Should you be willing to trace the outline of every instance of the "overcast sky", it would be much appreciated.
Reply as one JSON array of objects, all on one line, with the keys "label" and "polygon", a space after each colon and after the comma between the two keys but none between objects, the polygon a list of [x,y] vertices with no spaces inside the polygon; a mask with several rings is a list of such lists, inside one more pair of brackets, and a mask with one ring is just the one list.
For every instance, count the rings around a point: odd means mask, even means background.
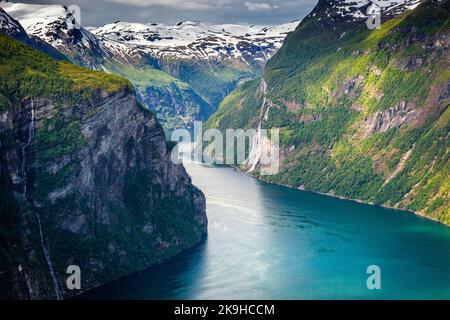
[{"label": "overcast sky", "polygon": [[182,21],[189,20],[217,23],[243,23],[269,25],[283,23],[302,18],[312,10],[318,0],[77,0],[17,0],[11,2],[18,2],[40,4],[53,4],[76,5],[80,6],[82,15],[81,17],[83,26],[97,26],[116,21],[141,22],[147,23],[152,22],[175,23]]}]

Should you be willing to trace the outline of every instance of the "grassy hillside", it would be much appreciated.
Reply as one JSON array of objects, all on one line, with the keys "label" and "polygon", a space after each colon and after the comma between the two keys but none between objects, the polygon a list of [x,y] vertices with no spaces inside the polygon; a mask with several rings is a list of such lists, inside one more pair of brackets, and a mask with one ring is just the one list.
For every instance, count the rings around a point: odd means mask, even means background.
[{"label": "grassy hillside", "polygon": [[171,164],[163,130],[152,113],[137,104],[129,81],[118,76],[90,70],[54,60],[41,52],[0,34],[0,270],[0,299],[51,299],[68,297],[80,292],[66,290],[66,271],[69,264],[79,265],[83,271],[82,288],[86,290],[163,262],[199,242],[206,232],[207,221],[204,208],[204,197],[192,184],[184,168]]},{"label": "grassy hillside", "polygon": [[[21,264],[25,266],[29,257],[33,260],[32,269],[38,273],[42,283],[48,280],[45,275],[47,271],[43,258],[39,239],[29,234],[26,248],[34,252],[32,256],[26,255],[22,241],[24,235],[23,224],[35,225],[34,216],[25,201],[16,196],[18,190],[12,185],[7,171],[20,165],[17,155],[22,156],[22,148],[15,135],[20,135],[21,129],[19,119],[15,124],[17,128],[9,126],[13,114],[21,114],[19,109],[27,98],[49,98],[57,104],[75,105],[92,99],[94,94],[102,92],[113,93],[119,90],[131,90],[131,85],[126,79],[113,75],[92,71],[53,59],[41,52],[0,33],[0,112],[2,121],[0,123],[0,199],[0,263],[2,267],[0,278],[0,297],[12,298],[8,294],[14,280],[17,287],[19,279],[12,279],[9,273],[9,267]],[[61,115],[47,121],[45,127],[36,129],[36,143],[34,147],[37,154],[36,165],[42,166],[43,164],[76,151],[86,144],[80,129],[80,120],[63,121]],[[54,188],[65,181],[74,171],[74,166],[70,164],[61,173],[36,177],[36,184],[40,189],[32,194],[42,198],[50,188]],[[43,295],[48,292],[37,292]]]},{"label": "grassy hillside", "polygon": [[84,68],[75,66],[66,62],[56,61],[46,55],[4,35],[0,34],[0,85],[0,102],[2,106],[8,105],[8,101],[15,102],[27,97],[36,96],[60,99],[61,98],[70,98],[74,101],[79,98],[86,98],[91,94],[98,90],[104,90],[110,93],[117,91],[126,87],[131,88],[130,83],[124,78],[117,76],[94,71],[89,71]]},{"label": "grassy hillside", "polygon": [[2,76],[0,80],[0,109],[9,105],[8,101],[17,101],[30,96],[37,96],[62,99],[68,99],[74,102],[87,98],[93,93],[100,89],[110,93],[118,90],[125,86],[132,88],[131,82],[143,99],[144,104],[157,113],[160,121],[169,128],[186,126],[186,122],[196,119],[205,119],[214,111],[201,97],[197,95],[189,85],[159,70],[148,67],[142,69],[120,63],[107,62],[104,67],[113,74],[88,70],[66,62],[55,61],[49,57],[18,42],[12,40],[4,35],[0,35],[1,54],[0,59],[0,72]]},{"label": "grassy hillside", "polygon": [[138,92],[143,104],[156,113],[158,119],[163,126],[168,129],[183,127],[191,127],[193,120],[205,120],[215,111],[200,95],[199,96],[189,84],[178,79],[160,70],[147,66],[142,66],[138,67],[130,64],[126,64],[115,62],[106,62],[104,66],[107,71],[120,75],[129,79]]},{"label": "grassy hillside", "polygon": [[216,110],[218,106],[222,101],[237,85],[241,81],[255,78],[259,73],[258,69],[245,64],[241,62],[237,62],[233,63],[224,61],[219,63],[215,62],[202,62],[183,60],[179,61],[175,60],[167,60],[162,62],[162,69],[173,75],[177,78],[187,83],[206,101]]},{"label": "grassy hillside", "polygon": [[[323,0],[315,10],[316,16],[309,15],[288,38],[282,48],[267,65],[264,75],[268,87],[266,97],[270,105],[267,121],[262,121],[265,128],[281,127],[282,163],[279,175],[262,177],[269,181],[413,211],[450,224],[450,184],[449,145],[450,117],[449,104],[450,66],[449,55],[450,15],[449,2],[427,1],[414,10],[384,22],[381,29],[370,31],[364,25],[329,25],[322,13]],[[223,128],[255,127],[260,120],[262,94],[258,80],[239,87],[223,102],[218,111],[209,121],[208,126]]]}]

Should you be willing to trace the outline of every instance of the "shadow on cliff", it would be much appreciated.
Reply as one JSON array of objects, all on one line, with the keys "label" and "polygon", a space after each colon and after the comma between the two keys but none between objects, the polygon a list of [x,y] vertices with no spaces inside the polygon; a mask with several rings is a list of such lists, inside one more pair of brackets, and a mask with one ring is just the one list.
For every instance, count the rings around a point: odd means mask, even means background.
[{"label": "shadow on cliff", "polygon": [[205,238],[196,246],[179,254],[169,261],[160,265],[154,266],[145,270],[88,291],[81,294],[72,299],[79,300],[128,299],[149,299],[153,300],[166,299],[194,299],[197,291],[197,284],[204,275],[207,256],[206,254],[208,242],[207,235]]}]

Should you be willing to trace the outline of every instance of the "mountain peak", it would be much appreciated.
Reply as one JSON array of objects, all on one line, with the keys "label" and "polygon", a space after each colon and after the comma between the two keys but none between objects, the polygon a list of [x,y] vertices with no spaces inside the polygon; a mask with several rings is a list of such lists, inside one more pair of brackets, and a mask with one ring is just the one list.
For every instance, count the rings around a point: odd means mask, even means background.
[{"label": "mountain peak", "polygon": [[185,26],[197,26],[201,24],[201,22],[199,21],[191,21],[187,20],[189,21],[182,21],[177,23],[176,26],[180,26],[184,25]]},{"label": "mountain peak", "polygon": [[110,41],[108,45],[115,43],[119,43],[135,50],[160,58],[176,58],[201,60],[233,58],[246,61],[252,55],[264,62],[280,47],[286,35],[295,29],[300,21],[295,21],[277,26],[263,26],[232,24],[208,24],[197,21],[184,21],[171,25],[156,23],[149,23],[145,24],[139,23],[123,22],[108,24],[98,28],[91,28],[90,31],[103,39]]},{"label": "mountain peak", "polygon": [[1,33],[4,33],[8,35],[14,34],[25,33],[24,29],[22,27],[19,23],[19,22],[10,17],[0,6],[0,29]]},{"label": "mountain peak", "polygon": [[309,18],[318,16],[318,19],[323,19],[342,20],[350,22],[359,21],[368,17],[369,8],[374,8],[379,9],[382,15],[384,14],[388,16],[397,15],[414,8],[424,0],[319,0],[318,4],[312,12],[308,16]]}]

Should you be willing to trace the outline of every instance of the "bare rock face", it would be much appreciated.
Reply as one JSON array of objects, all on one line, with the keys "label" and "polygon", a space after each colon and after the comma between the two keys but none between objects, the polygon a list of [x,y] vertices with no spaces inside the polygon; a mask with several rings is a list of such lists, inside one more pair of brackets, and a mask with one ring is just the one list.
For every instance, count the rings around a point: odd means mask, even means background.
[{"label": "bare rock face", "polygon": [[3,251],[1,257],[0,293],[7,298],[47,299],[68,297],[79,292],[68,290],[66,284],[68,265],[78,265],[81,270],[81,289],[86,290],[167,260],[180,252],[197,244],[207,232],[204,195],[191,184],[190,178],[182,166],[172,163],[164,134],[154,115],[139,106],[129,88],[113,94],[99,92],[87,101],[79,103],[56,103],[48,99],[38,98],[24,100],[21,105],[0,114],[0,173],[2,224],[15,232],[6,232],[1,244]]},{"label": "bare rock face", "polygon": [[379,111],[375,113],[365,120],[364,127],[364,137],[367,137],[373,134],[380,132],[385,132],[393,128],[399,128],[403,125],[413,122],[419,114],[419,110],[414,108],[412,104],[401,101],[395,105],[395,106],[384,111]]},{"label": "bare rock face", "polygon": [[356,76],[352,78],[348,81],[340,88],[338,92],[332,96],[336,98],[340,98],[346,95],[350,97],[351,97],[355,96],[355,92],[357,87],[360,86],[364,79],[365,78],[360,75],[356,75]]}]

